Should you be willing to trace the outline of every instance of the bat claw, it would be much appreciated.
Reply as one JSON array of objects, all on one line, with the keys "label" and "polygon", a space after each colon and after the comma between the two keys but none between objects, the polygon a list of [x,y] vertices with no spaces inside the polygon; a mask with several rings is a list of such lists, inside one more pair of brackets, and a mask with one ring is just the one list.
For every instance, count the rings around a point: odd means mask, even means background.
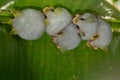
[{"label": "bat claw", "polygon": [[53,37],[52,35],[52,42],[55,43],[56,43],[57,34],[56,33]]},{"label": "bat claw", "polygon": [[93,36],[89,39],[92,41],[93,41],[99,38],[99,35],[97,34]]},{"label": "bat claw", "polygon": [[91,46],[90,41],[88,41],[86,45],[91,48],[92,48],[92,44]]},{"label": "bat claw", "polygon": [[58,44],[57,47],[58,49],[62,49],[61,48]]}]

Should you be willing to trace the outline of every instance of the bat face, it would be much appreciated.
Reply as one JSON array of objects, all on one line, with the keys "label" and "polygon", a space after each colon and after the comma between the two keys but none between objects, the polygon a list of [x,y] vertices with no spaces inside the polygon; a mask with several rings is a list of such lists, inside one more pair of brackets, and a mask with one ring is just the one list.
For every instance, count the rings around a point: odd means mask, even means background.
[{"label": "bat face", "polygon": [[77,25],[78,25],[81,37],[83,40],[89,40],[96,32],[98,27],[98,23],[97,18],[93,15],[89,13],[86,13],[82,15],[77,15],[77,16],[73,18],[73,23]]},{"label": "bat face", "polygon": [[17,15],[15,19],[13,19],[12,24],[12,25],[14,29],[15,30],[16,30],[19,36],[24,39],[29,40],[35,40],[39,38],[43,33],[45,29],[44,20],[45,19],[43,14],[40,12],[36,10],[32,9],[25,9],[25,11],[24,9],[18,17]]},{"label": "bat face", "polygon": [[53,9],[49,9],[49,12],[47,7],[47,11],[46,9],[45,11],[46,7],[43,11],[45,14],[47,18],[46,20],[47,22],[46,28],[46,32],[50,35],[56,35],[54,34],[58,33],[63,29],[70,23],[71,23],[72,19],[72,16],[71,15],[66,9],[58,7],[59,8],[55,8],[53,11]]},{"label": "bat face", "polygon": [[72,24],[70,24],[66,27],[64,28],[66,29],[64,29],[58,34],[57,35],[54,39],[55,39],[55,42],[59,47],[60,48],[64,50],[70,50],[76,48],[79,44],[81,40],[79,35],[78,35],[76,26],[75,25],[71,23]]}]

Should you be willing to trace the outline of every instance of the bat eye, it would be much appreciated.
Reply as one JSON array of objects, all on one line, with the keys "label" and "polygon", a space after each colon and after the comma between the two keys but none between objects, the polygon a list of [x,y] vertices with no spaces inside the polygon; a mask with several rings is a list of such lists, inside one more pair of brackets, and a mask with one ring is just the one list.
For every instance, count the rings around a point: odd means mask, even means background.
[{"label": "bat eye", "polygon": [[86,20],[84,18],[80,18],[80,20]]}]

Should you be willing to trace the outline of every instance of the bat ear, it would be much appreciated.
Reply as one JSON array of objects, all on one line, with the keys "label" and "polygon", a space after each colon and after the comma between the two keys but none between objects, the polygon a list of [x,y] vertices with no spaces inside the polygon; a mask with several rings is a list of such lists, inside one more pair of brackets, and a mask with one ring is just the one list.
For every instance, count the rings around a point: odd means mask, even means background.
[{"label": "bat ear", "polygon": [[49,7],[45,7],[43,10],[43,13],[47,13],[50,9]]},{"label": "bat ear", "polygon": [[59,7],[55,9],[55,12],[58,13],[62,13],[62,8]]},{"label": "bat ear", "polygon": [[43,9],[43,13],[47,13],[49,11],[54,11],[54,7],[52,6],[48,7],[46,7]]}]

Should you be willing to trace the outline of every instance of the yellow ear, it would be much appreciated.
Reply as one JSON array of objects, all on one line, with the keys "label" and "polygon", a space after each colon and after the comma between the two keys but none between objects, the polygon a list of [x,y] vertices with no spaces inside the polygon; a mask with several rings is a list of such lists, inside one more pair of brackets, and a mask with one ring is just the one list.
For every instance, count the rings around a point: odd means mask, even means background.
[{"label": "yellow ear", "polygon": [[48,7],[45,7],[43,10],[44,13],[46,13],[51,10],[54,10],[54,7],[52,6]]},{"label": "yellow ear", "polygon": [[50,9],[49,7],[45,7],[43,10],[43,13],[47,13]]},{"label": "yellow ear", "polygon": [[17,35],[19,33],[14,29],[16,28],[13,28],[10,33],[12,35]]},{"label": "yellow ear", "polygon": [[56,8],[53,6],[48,7],[53,10]]},{"label": "yellow ear", "polygon": [[55,12],[60,14],[61,12],[62,14],[62,8],[59,7],[55,9]]}]

